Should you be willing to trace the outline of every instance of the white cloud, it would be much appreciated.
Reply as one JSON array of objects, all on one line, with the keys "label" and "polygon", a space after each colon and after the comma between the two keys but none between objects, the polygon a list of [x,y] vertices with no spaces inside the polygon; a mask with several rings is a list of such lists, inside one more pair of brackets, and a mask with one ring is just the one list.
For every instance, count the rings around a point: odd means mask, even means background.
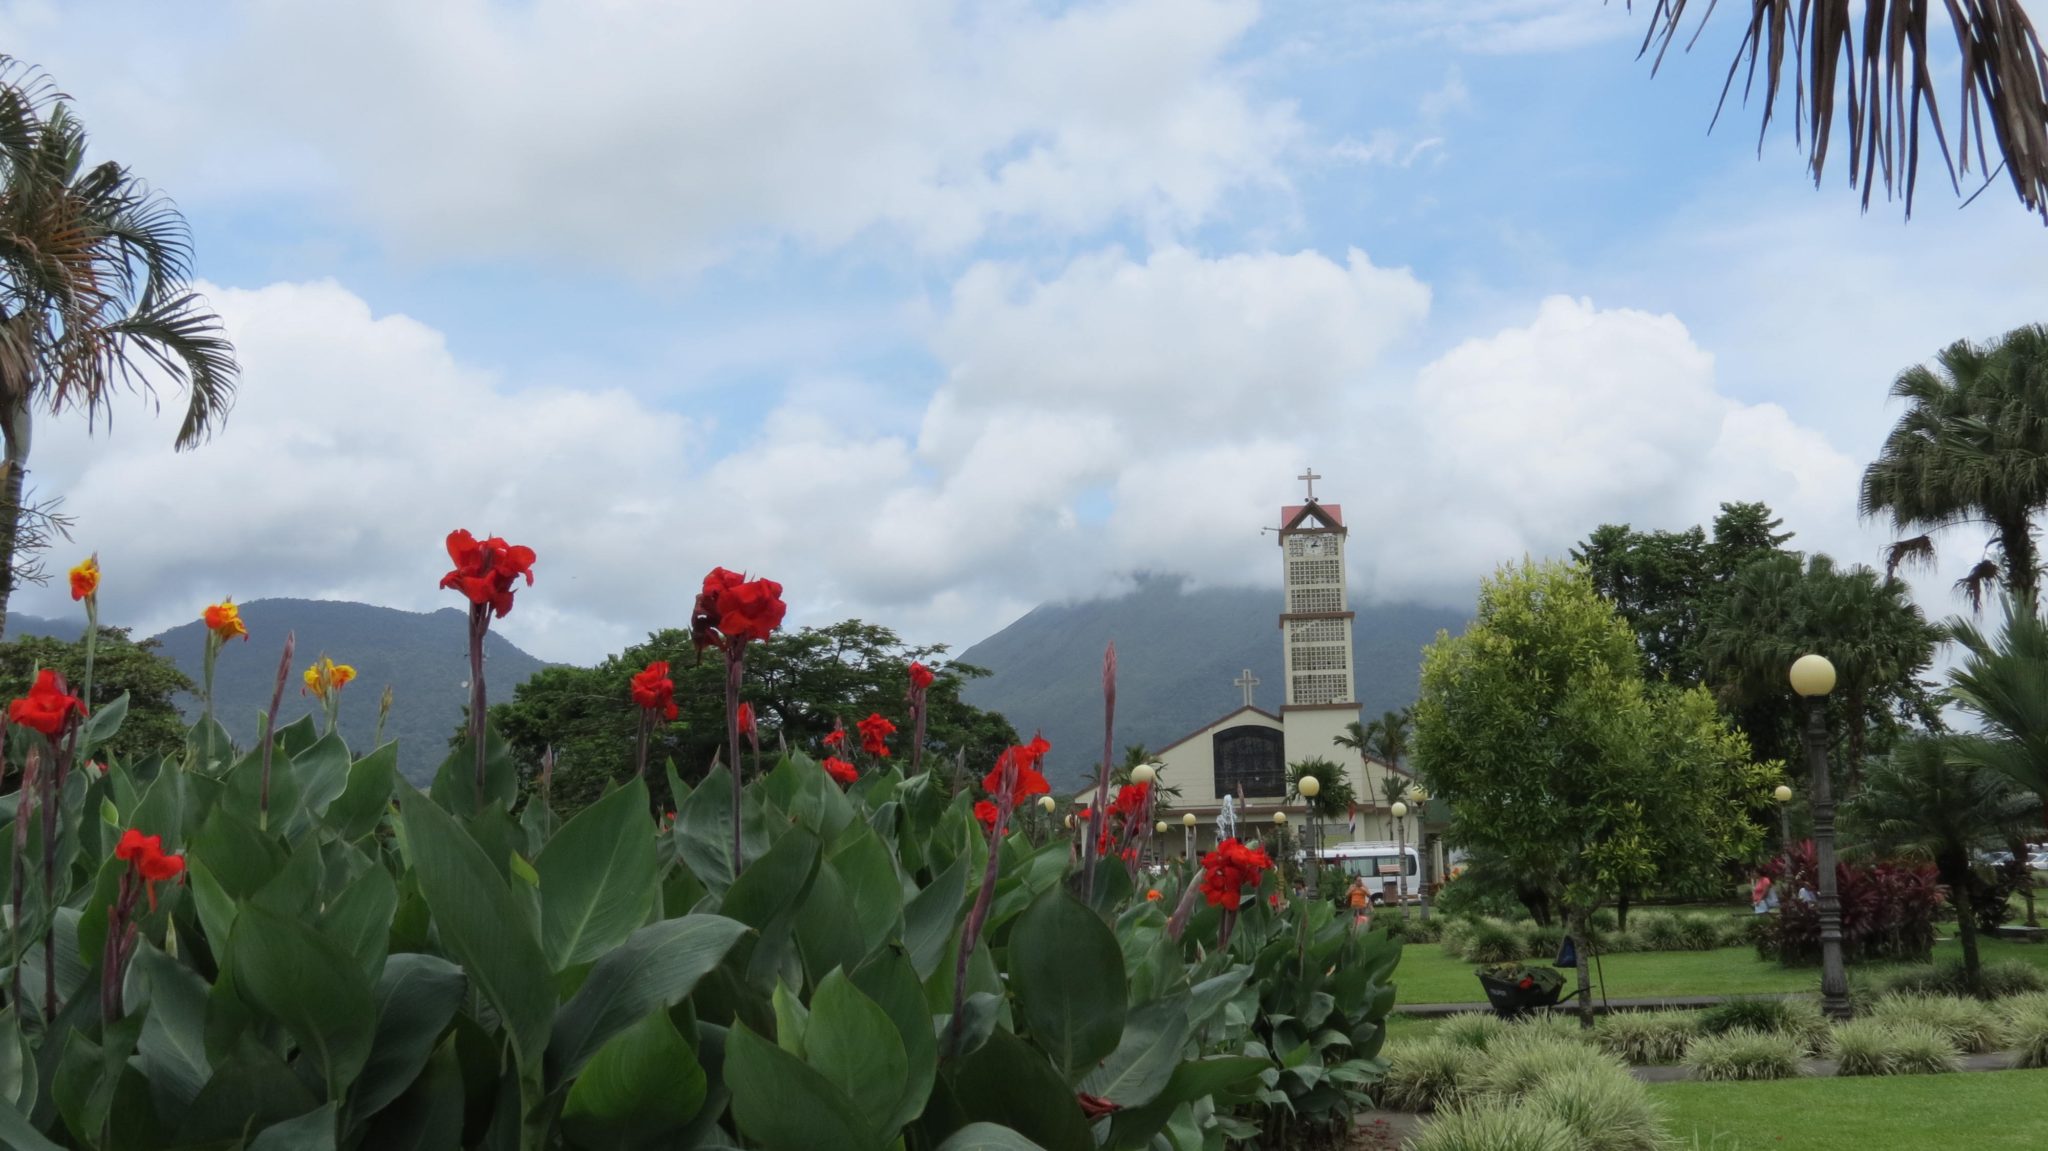
[{"label": "white cloud", "polygon": [[1053,12],[1033,3],[881,0],[536,0],[528,4],[405,0],[282,6],[245,0],[219,28],[170,54],[153,51],[154,17],[69,22],[43,13],[0,17],[16,51],[31,51],[85,100],[104,144],[187,197],[288,193],[338,198],[410,259],[540,256],[663,271],[786,239],[829,249],[877,232],[930,252],[954,252],[995,228],[1077,233],[1126,222],[1169,236],[1216,217],[1236,188],[1285,185],[1278,159],[1301,130],[1289,103],[1252,98],[1225,59],[1259,14],[1254,0],[1101,0]]}]

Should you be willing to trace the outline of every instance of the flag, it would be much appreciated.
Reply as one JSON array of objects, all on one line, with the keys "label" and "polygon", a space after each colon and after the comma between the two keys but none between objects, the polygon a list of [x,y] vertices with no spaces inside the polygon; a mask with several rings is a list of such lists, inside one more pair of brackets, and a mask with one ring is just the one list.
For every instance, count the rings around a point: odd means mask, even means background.
[{"label": "flag", "polygon": [[1355,803],[1350,806],[1347,827],[1347,833],[1355,837],[1357,830],[1357,809]]}]

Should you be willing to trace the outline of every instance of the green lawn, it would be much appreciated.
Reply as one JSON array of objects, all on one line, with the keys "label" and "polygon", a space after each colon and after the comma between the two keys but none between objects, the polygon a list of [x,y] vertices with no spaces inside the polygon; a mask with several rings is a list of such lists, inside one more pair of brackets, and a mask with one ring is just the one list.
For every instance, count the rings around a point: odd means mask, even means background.
[{"label": "green lawn", "polygon": [[1650,1092],[1664,1105],[1680,1147],[1702,1151],[1928,1151],[1939,1148],[1966,1148],[1970,1151],[2033,1151],[2048,1144],[2048,1070],[1909,1077],[1809,1079],[1750,1083],[1675,1083],[1650,1085]]},{"label": "green lawn", "polygon": [[[1674,996],[1733,995],[1818,990],[1818,968],[1787,969],[1759,959],[1753,948],[1729,948],[1706,952],[1663,952],[1622,954],[1603,957],[1595,973],[1604,976],[1606,995],[1611,998]],[[1395,978],[1399,1003],[1414,1004],[1479,1002],[1484,998],[1471,964],[1447,957],[1438,944],[1406,945]],[[2019,958],[2048,969],[2048,945],[1985,939],[1980,947],[1986,962]],[[1936,947],[1936,960],[1960,959],[1960,951],[1954,941],[1944,941]],[[1857,967],[1850,972],[1873,971],[1877,968]],[[1594,990],[1596,1002],[1601,990],[1597,981]]]}]

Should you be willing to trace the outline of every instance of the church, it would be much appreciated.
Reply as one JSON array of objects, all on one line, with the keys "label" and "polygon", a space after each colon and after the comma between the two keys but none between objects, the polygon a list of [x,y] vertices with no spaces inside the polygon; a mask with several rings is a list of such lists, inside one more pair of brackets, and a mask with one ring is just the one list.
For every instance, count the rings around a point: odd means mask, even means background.
[{"label": "church", "polygon": [[[1153,752],[1153,762],[1162,782],[1178,791],[1173,810],[1196,815],[1197,851],[1214,845],[1224,797],[1230,797],[1241,837],[1251,838],[1283,810],[1296,833],[1307,829],[1309,815],[1304,803],[1288,797],[1289,765],[1318,757],[1339,764],[1348,774],[1359,803],[1354,813],[1326,823],[1320,830],[1324,847],[1346,842],[1422,842],[1421,813],[1411,813],[1398,830],[1381,783],[1390,772],[1408,773],[1336,742],[1362,715],[1355,694],[1353,629],[1355,616],[1348,603],[1346,556],[1348,534],[1340,504],[1319,502],[1312,486],[1319,477],[1310,468],[1300,478],[1308,486],[1303,503],[1282,507],[1277,536],[1283,575],[1283,598],[1277,618],[1284,680],[1277,712],[1260,705],[1257,692],[1263,685],[1248,669],[1236,679],[1243,705]],[[1165,846],[1174,847],[1180,827],[1169,829]]]}]

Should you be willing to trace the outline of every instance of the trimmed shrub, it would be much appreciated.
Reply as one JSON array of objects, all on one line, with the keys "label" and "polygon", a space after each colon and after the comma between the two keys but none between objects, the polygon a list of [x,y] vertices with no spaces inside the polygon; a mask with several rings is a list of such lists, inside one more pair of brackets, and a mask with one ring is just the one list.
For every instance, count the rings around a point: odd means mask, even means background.
[{"label": "trimmed shrub", "polygon": [[1532,922],[1520,926],[1524,956],[1531,959],[1554,959],[1560,952],[1565,934],[1564,927],[1557,925],[1542,925]]},{"label": "trimmed shrub", "polygon": [[1471,919],[1438,917],[1443,920],[1439,931],[1439,941],[1446,956],[1453,959],[1463,960],[1467,958],[1465,952],[1470,940],[1476,931],[1476,921]]},{"label": "trimmed shrub", "polygon": [[1735,1030],[1722,1034],[1701,1035],[1691,1043],[1684,1062],[1697,1079],[1710,1081],[1771,1080],[1791,1078],[1799,1076],[1804,1049],[1796,1038],[1785,1035],[1747,1030]]},{"label": "trimmed shrub", "polygon": [[1397,1110],[1428,1111],[1450,1106],[1467,1094],[1470,1080],[1482,1054],[1473,1048],[1434,1038],[1391,1046],[1384,1052],[1388,1067],[1378,1087],[1381,1105]]},{"label": "trimmed shrub", "polygon": [[2014,1067],[2028,1069],[2048,1068],[2048,994],[2032,994],[2009,999],[2000,1006],[2009,1041],[2016,1051]]},{"label": "trimmed shrub", "polygon": [[1692,1040],[1701,1033],[1697,1017],[1689,1012],[1658,1011],[1654,1012],[1616,1012],[1602,1017],[1596,1024],[1593,1035],[1597,1046],[1633,1065],[1661,1065],[1681,1062]]},{"label": "trimmed shrub", "polygon": [[[1880,982],[1884,991],[1905,995],[1965,997],[1969,995],[1964,965],[1958,961],[1946,961],[1939,964],[1908,967],[1889,974]],[[1991,999],[2048,991],[2048,972],[2024,961],[2005,960],[1983,965],[1979,979],[1985,995]]]},{"label": "trimmed shrub", "polygon": [[1728,916],[1720,918],[1721,936],[1718,946],[1723,947],[1749,946],[1755,943],[1761,929],[1759,917],[1751,915],[1748,916]]},{"label": "trimmed shrub", "polygon": [[1640,913],[1630,931],[1640,939],[1643,950],[1656,951],[1676,950],[1680,948],[1682,936],[1680,922],[1677,916],[1667,913]]},{"label": "trimmed shrub", "polygon": [[1490,1105],[1452,1110],[1438,1115],[1412,1143],[1413,1151],[1578,1151],[1581,1146],[1571,1128],[1554,1116],[1527,1108],[1513,1108]]},{"label": "trimmed shrub", "polygon": [[2021,995],[2048,993],[2048,971],[2024,960],[2003,960],[1982,965],[1981,982],[1987,996],[1994,998],[2004,998]]},{"label": "trimmed shrub", "polygon": [[1489,1013],[1467,1013],[1448,1017],[1439,1024],[1431,1037],[1459,1046],[1482,1052],[1509,1032],[1511,1024]]},{"label": "trimmed shrub", "polygon": [[1441,941],[1445,921],[1439,915],[1426,920],[1416,916],[1405,919],[1396,916],[1389,921],[1390,933],[1409,943],[1431,943]]},{"label": "trimmed shrub", "polygon": [[1957,1051],[1964,1053],[1982,1053],[2003,1049],[2007,1037],[2004,1022],[1997,1010],[1979,1001],[1942,996],[1924,997],[1894,995],[1883,996],[1870,1008],[1869,1017],[1874,1020],[1927,1028],[1940,1035]]},{"label": "trimmed shrub", "polygon": [[1943,1073],[1958,1070],[1961,1066],[1955,1050],[1935,1029],[1922,1024],[1872,1018],[1855,1020],[1837,1025],[1832,1032],[1831,1053],[1839,1062],[1838,1074],[1844,1076],[1870,1076]]},{"label": "trimmed shrub", "polygon": [[1678,920],[1677,931],[1682,948],[1686,950],[1712,950],[1720,947],[1724,937],[1723,920],[1729,918],[1699,913],[1684,916]]},{"label": "trimmed shrub", "polygon": [[1478,964],[1491,964],[1515,962],[1527,957],[1525,937],[1517,926],[1497,919],[1483,919],[1475,922],[1463,945],[1462,956],[1466,961]]},{"label": "trimmed shrub", "polygon": [[1626,1073],[1605,1067],[1582,1065],[1563,1070],[1534,1086],[1525,1097],[1524,1109],[1559,1120],[1573,1132],[1581,1151],[1660,1151],[1669,1144],[1659,1107],[1651,1100],[1643,1085]]},{"label": "trimmed shrub", "polygon": [[1589,917],[1589,926],[1594,933],[1606,932],[1613,932],[1618,930],[1618,915],[1613,909],[1601,908],[1591,913]]},{"label": "trimmed shrub", "polygon": [[1742,1030],[1785,1036],[1794,1040],[1806,1051],[1819,1051],[1825,1047],[1828,1035],[1827,1023],[1816,1004],[1807,1000],[1789,999],[1735,998],[1700,1012],[1697,1018],[1701,1033],[1715,1036]]}]

